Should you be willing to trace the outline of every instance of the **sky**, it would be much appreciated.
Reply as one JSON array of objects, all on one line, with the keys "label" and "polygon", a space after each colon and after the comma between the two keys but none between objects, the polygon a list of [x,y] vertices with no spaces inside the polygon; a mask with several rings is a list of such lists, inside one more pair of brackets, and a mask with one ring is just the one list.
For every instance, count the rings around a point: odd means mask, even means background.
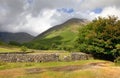
[{"label": "sky", "polygon": [[68,20],[68,19],[75,18],[85,19],[92,20],[97,17],[99,16],[103,17],[107,17],[108,15],[112,15],[117,16],[120,20],[120,0],[0,0],[0,32],[14,32],[12,33],[19,32],[26,32],[32,35],[36,36],[41,33],[53,26],[60,24]]}]

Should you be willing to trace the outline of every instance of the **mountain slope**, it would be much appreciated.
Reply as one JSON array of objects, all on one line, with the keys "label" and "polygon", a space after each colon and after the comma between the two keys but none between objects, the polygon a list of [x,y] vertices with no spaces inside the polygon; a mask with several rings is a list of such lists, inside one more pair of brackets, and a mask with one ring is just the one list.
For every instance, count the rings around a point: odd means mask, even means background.
[{"label": "mountain slope", "polygon": [[82,19],[73,18],[71,19],[70,19],[62,24],[55,26],[49,29],[36,37],[37,38],[39,38],[48,34],[50,34],[50,32],[52,32],[56,30],[57,31],[58,29],[58,31],[62,29],[64,29],[64,27],[70,27],[70,23],[73,28],[73,25],[76,25],[74,26],[76,29],[76,26],[79,27],[78,24],[82,24],[86,22],[86,20]]},{"label": "mountain slope", "polygon": [[8,43],[11,41],[13,41],[21,43],[31,41],[34,37],[32,35],[22,32],[16,33],[4,32],[0,32],[0,41],[2,41]]},{"label": "mountain slope", "polygon": [[29,44],[32,44],[28,46],[31,48],[42,49],[63,49],[67,47],[71,47],[72,44],[73,46],[74,40],[75,40],[77,36],[78,30],[82,25],[83,27],[83,24],[86,24],[87,20],[83,19],[78,19],[75,18],[71,19],[67,21],[62,24],[55,26],[49,29],[41,34],[34,38],[34,40]]}]

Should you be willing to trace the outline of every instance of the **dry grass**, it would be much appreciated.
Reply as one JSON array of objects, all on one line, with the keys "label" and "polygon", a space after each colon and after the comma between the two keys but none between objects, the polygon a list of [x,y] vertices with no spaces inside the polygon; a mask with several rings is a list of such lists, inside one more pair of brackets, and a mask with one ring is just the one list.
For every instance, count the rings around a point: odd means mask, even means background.
[{"label": "dry grass", "polygon": [[[0,73],[0,78],[120,78],[120,67],[113,66],[113,63],[109,62],[101,62],[97,63],[91,63],[88,65],[92,66],[87,68],[71,71],[59,71],[47,70],[44,72],[31,73],[27,73],[26,68],[19,68],[11,69],[1,70]],[[88,64],[87,62],[86,64]]]},{"label": "dry grass", "polygon": [[11,70],[4,70],[0,71],[0,78],[16,78],[20,76],[24,75],[24,70],[22,69],[13,69]]},{"label": "dry grass", "polygon": [[93,70],[95,72],[96,76],[96,78],[120,78],[119,74],[120,76],[120,67],[99,67],[101,68],[97,68]]}]

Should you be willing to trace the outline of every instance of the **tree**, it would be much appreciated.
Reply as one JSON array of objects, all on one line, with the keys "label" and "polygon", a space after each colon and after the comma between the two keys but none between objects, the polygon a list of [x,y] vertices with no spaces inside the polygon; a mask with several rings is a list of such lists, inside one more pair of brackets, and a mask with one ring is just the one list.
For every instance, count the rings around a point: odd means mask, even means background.
[{"label": "tree", "polygon": [[54,50],[58,48],[57,47],[56,43],[52,43],[51,47],[52,51],[54,48]]},{"label": "tree", "polygon": [[83,52],[92,53],[90,54],[101,56],[99,55],[103,56],[106,55],[104,56],[109,56],[108,58],[109,60],[109,57],[112,57],[112,60],[116,58],[120,55],[120,51],[119,48],[120,46],[117,44],[120,44],[120,20],[116,19],[118,18],[113,16],[108,16],[108,18],[103,18],[99,17],[99,18],[94,20],[90,23],[79,30],[79,35],[77,41],[76,39],[78,49]]},{"label": "tree", "polygon": [[28,49],[27,47],[23,46],[21,47],[21,51],[25,53]]}]

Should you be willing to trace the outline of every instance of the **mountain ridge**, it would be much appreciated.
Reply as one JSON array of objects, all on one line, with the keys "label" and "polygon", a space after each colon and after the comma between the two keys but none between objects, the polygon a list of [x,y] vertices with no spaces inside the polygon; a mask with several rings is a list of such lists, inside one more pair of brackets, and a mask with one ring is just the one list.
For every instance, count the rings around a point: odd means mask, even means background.
[{"label": "mountain ridge", "polygon": [[76,18],[72,18],[58,25],[52,27],[40,34],[35,37],[36,38],[41,37],[50,32],[54,30],[59,30],[59,28],[61,28],[65,26],[66,24],[75,23],[83,23],[87,22],[87,19],[82,19]]},{"label": "mountain ridge", "polygon": [[13,41],[21,43],[30,41],[35,37],[29,34],[24,32],[11,33],[13,32],[0,32],[0,41],[2,41],[6,43],[10,43],[8,42]]}]

